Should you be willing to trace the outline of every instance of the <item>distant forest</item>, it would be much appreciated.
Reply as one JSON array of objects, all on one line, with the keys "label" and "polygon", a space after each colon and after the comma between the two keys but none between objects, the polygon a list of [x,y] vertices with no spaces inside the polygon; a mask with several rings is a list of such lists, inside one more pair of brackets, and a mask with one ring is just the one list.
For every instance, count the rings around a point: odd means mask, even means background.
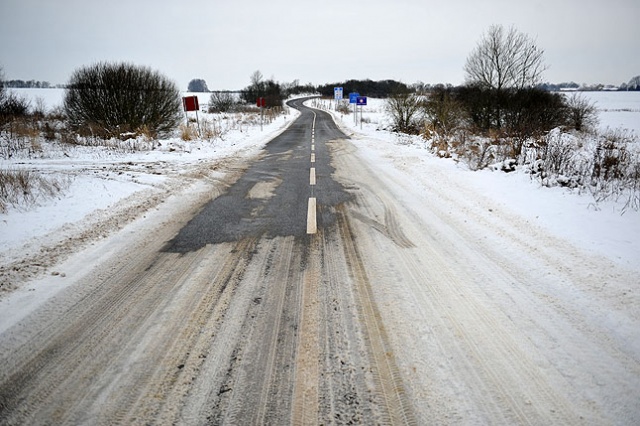
[{"label": "distant forest", "polygon": [[[52,86],[49,82],[45,81],[39,81],[31,80],[27,81],[21,80],[7,80],[2,82],[3,86],[9,88],[52,88],[58,86]],[[59,86],[62,87],[64,86]]]},{"label": "distant forest", "polygon": [[[368,79],[362,80],[351,79],[346,81],[320,85],[316,86],[315,91],[325,97],[334,97],[334,87],[342,87],[345,95],[352,92],[357,92],[364,96],[380,98],[385,98],[394,93],[405,93],[413,91],[421,92],[444,87],[451,87],[451,85],[424,83],[420,82],[409,85],[393,80],[387,80],[373,81]],[[553,83],[544,83],[537,86],[538,88],[549,91],[640,91],[640,75],[634,77],[627,82],[617,86],[601,84],[579,84],[575,82]],[[7,88],[64,88],[65,84],[52,85],[47,81],[26,80],[15,79],[2,81],[2,85]],[[303,89],[308,90],[314,87],[306,84]],[[202,82],[206,88],[205,80],[197,80]],[[290,91],[295,91],[293,87],[289,87]],[[207,90],[191,90],[195,91],[209,91]],[[297,85],[295,83],[287,86]]]},{"label": "distant forest", "polygon": [[538,86],[539,88],[550,91],[564,91],[568,90],[581,91],[640,91],[640,75],[634,77],[628,82],[618,86],[599,84],[590,85],[584,84],[581,85],[574,82],[556,84],[550,83],[545,83]]}]

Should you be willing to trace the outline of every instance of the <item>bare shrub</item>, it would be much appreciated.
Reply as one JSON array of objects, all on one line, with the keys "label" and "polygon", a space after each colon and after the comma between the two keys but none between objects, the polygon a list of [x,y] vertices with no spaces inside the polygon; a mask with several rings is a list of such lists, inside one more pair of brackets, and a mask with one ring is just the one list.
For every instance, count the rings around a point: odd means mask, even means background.
[{"label": "bare shrub", "polygon": [[24,118],[29,115],[30,103],[25,97],[17,95],[14,93],[4,94],[0,103],[0,127],[15,120]]},{"label": "bare shrub", "polygon": [[577,147],[574,138],[557,131],[555,132],[550,132],[545,139],[546,143],[544,147],[542,158],[545,173],[555,175],[570,175],[576,171],[572,168],[575,164],[577,160],[574,155],[577,151]]},{"label": "bare shrub", "polygon": [[[589,192],[597,203],[606,200],[622,200],[626,203],[622,209],[640,209],[640,150],[637,146],[640,142],[634,134],[624,130],[609,130],[601,134],[591,134],[583,133],[569,134],[557,129],[548,134],[537,147],[529,149],[535,153],[535,158],[530,164],[532,174],[538,177],[544,186],[563,186]],[[530,155],[530,160],[534,157]]]},{"label": "bare shrub", "polygon": [[217,139],[222,139],[224,135],[229,131],[226,128],[225,130],[224,123],[228,123],[228,120],[223,120],[215,117],[210,120],[204,120],[201,124],[201,128],[202,138],[211,142]]},{"label": "bare shrub", "polygon": [[352,108],[351,105],[347,102],[337,102],[336,107],[336,111],[341,112],[339,113],[347,115],[352,112]]},{"label": "bare shrub", "polygon": [[611,199],[620,200],[625,200],[623,212],[630,208],[637,210],[640,208],[640,152],[637,147],[640,142],[634,135],[626,131],[618,130],[610,130],[601,135],[596,146],[592,162],[590,181],[589,187],[596,201]]},{"label": "bare shrub", "polygon": [[159,73],[146,68],[125,63],[115,64],[103,62],[76,70],[72,75],[66,90],[64,106],[71,127],[92,135],[104,138],[119,137],[122,133],[135,132],[143,127],[155,135],[166,135],[176,128],[182,116],[182,106],[179,89],[175,84]]},{"label": "bare shrub", "polygon": [[187,141],[196,140],[198,137],[198,132],[196,126],[192,124],[187,124],[183,123],[181,124],[180,125],[180,136],[183,141]]},{"label": "bare shrub", "polygon": [[0,132],[0,158],[5,159],[9,159],[19,157],[28,157],[40,150],[40,131],[38,122],[28,117],[22,117],[24,118],[14,119],[4,124]]},{"label": "bare shrub", "polygon": [[209,100],[208,113],[220,113],[233,112],[236,108],[238,102],[232,93],[228,92],[212,92]]},{"label": "bare shrub", "polygon": [[460,102],[456,98],[451,88],[435,88],[428,94],[423,106],[426,118],[429,125],[434,131],[447,133],[451,132],[463,125],[465,118],[465,113]]},{"label": "bare shrub", "polygon": [[464,163],[472,170],[477,170],[482,169],[497,161],[497,144],[495,140],[488,138],[475,135],[466,129],[458,129],[448,133],[441,133],[430,131],[426,137],[429,141],[431,151],[436,155],[442,158],[450,158]]},{"label": "bare shrub", "polygon": [[398,132],[410,134],[419,134],[421,127],[421,101],[417,95],[410,93],[395,94],[386,100],[385,109],[390,116],[392,121],[392,130]]},{"label": "bare shrub", "polygon": [[36,97],[34,107],[33,107],[31,112],[34,118],[39,119],[43,119],[46,115],[47,111],[46,104],[44,98],[40,97]]},{"label": "bare shrub", "polygon": [[567,124],[577,131],[592,131],[597,127],[598,121],[598,113],[596,105],[588,100],[581,94],[575,93],[566,98],[567,114]]},{"label": "bare shrub", "polygon": [[611,181],[624,178],[626,176],[630,158],[629,152],[627,151],[626,144],[630,142],[629,137],[630,135],[618,130],[606,132],[598,142],[595,151],[593,165],[592,177],[597,180]]}]

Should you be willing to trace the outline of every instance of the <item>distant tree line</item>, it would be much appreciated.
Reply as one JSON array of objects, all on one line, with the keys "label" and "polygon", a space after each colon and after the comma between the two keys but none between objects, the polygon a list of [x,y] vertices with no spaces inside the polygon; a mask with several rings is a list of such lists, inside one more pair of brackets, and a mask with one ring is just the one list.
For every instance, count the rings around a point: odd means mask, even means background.
[{"label": "distant tree line", "polygon": [[410,92],[412,89],[404,83],[393,80],[389,80],[373,81],[368,79],[362,80],[352,80],[347,81],[322,85],[317,87],[317,92],[324,97],[334,97],[334,87],[343,87],[344,97],[349,93],[357,92],[362,96],[366,96],[376,98],[387,98],[393,94]]},{"label": "distant tree line", "polygon": [[550,83],[543,83],[538,85],[537,87],[548,91],[640,91],[640,75],[634,77],[627,82],[619,85],[620,86],[607,85],[599,83],[597,84],[579,84],[575,82],[568,82],[556,84]]},{"label": "distant tree line", "polygon": [[50,83],[46,81],[38,81],[32,80],[26,81],[17,79],[19,80],[8,80],[3,82],[5,87],[10,88],[50,88],[52,87]]}]

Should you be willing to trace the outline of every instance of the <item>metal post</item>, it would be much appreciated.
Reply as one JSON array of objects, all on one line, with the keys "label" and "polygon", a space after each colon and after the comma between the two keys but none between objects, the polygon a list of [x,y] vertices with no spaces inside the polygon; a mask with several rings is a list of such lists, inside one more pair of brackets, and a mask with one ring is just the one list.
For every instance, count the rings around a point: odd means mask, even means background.
[{"label": "metal post", "polygon": [[355,103],[353,104],[354,112],[354,125],[358,126],[357,125],[357,103]]},{"label": "metal post", "polygon": [[196,108],[196,115],[198,131],[199,137],[202,138],[202,135],[199,123],[198,111]]}]

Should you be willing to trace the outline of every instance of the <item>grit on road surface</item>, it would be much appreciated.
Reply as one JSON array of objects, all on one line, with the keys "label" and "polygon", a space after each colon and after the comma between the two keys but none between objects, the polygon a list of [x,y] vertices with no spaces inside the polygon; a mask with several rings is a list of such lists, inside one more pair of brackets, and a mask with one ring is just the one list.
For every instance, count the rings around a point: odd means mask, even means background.
[{"label": "grit on road surface", "polygon": [[[493,209],[492,204],[435,167],[428,180],[411,178],[411,157],[384,172],[375,167],[379,158],[339,132],[329,115],[300,106],[303,114],[249,166],[229,161],[227,178],[172,204],[171,216],[151,216],[133,232],[129,228],[74,260],[78,270],[73,284],[0,335],[0,424],[525,424],[637,424],[640,419],[640,294],[629,290],[640,275],[584,253],[509,212]],[[310,199],[316,200],[315,227],[309,225]]]}]

